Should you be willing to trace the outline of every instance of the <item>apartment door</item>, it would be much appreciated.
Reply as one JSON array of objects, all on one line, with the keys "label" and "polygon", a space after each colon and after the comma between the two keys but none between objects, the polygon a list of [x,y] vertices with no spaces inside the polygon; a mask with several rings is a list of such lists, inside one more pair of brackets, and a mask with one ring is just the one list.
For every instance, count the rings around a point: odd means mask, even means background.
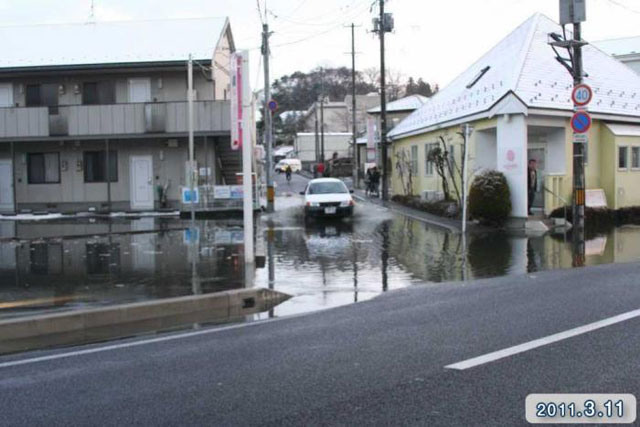
[{"label": "apartment door", "polygon": [[13,106],[13,98],[12,85],[10,84],[0,84],[0,107],[9,107]]},{"label": "apartment door", "polygon": [[544,181],[546,165],[546,144],[529,144],[528,153],[528,160],[535,159],[537,166],[537,174],[538,178],[537,187],[537,191],[534,199],[533,208],[544,208]]},{"label": "apartment door", "polygon": [[14,193],[12,161],[8,159],[0,160],[0,212],[14,212]]},{"label": "apartment door", "polygon": [[154,207],[153,179],[152,157],[149,155],[141,156],[130,156],[130,177],[131,207],[132,210],[152,210]]},{"label": "apartment door", "polygon": [[151,101],[151,86],[149,78],[135,78],[129,80],[129,102],[136,103],[145,103]]}]

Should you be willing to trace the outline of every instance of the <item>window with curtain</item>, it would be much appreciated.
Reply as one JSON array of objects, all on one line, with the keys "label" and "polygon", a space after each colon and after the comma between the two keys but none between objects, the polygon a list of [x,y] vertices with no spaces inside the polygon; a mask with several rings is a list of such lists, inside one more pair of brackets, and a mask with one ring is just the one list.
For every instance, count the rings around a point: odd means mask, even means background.
[{"label": "window with curtain", "polygon": [[60,183],[59,153],[29,153],[27,156],[27,164],[28,184],[35,184]]},{"label": "window with curtain", "polygon": [[[88,183],[107,182],[106,163],[106,151],[88,151],[84,153],[84,181]],[[109,151],[109,182],[117,182],[118,178],[117,157],[117,151]]]}]

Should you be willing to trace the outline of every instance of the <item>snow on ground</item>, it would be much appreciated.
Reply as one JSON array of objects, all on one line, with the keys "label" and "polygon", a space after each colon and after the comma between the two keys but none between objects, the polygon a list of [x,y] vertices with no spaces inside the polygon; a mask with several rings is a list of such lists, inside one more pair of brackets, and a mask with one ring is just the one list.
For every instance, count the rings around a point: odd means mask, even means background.
[{"label": "snow on ground", "polygon": [[[88,218],[86,217],[102,217],[106,215],[89,212],[80,212],[73,214],[50,213],[48,214],[28,214],[4,215],[0,216],[0,220],[15,221],[37,221],[59,219]],[[180,212],[178,211],[172,211],[168,212],[114,212],[109,215],[111,217],[168,217],[179,216]]]}]

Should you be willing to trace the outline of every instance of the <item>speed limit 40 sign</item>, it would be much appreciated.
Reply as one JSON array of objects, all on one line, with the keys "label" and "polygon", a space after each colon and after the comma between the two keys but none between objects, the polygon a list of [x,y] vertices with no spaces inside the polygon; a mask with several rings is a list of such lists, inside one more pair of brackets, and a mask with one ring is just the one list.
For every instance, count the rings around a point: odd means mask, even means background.
[{"label": "speed limit 40 sign", "polygon": [[592,89],[587,84],[581,84],[574,87],[572,94],[572,100],[576,106],[584,106],[588,105],[591,101],[593,94]]}]

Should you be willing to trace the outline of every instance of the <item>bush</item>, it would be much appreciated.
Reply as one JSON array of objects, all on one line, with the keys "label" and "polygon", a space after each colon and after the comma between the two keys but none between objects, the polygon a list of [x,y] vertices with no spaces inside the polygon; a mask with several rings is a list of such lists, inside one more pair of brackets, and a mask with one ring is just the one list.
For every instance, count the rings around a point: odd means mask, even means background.
[{"label": "bush", "polygon": [[475,178],[471,186],[469,194],[468,205],[470,216],[481,221],[481,223],[500,226],[504,224],[511,212],[510,190],[505,177],[501,172],[491,170],[482,173]]},{"label": "bush", "polygon": [[[596,236],[600,234],[605,234],[615,227],[629,224],[640,225],[640,206],[632,206],[615,210],[606,208],[585,208],[585,231],[587,237]],[[564,207],[554,209],[549,216],[551,218],[564,218]],[[567,206],[566,210],[568,222],[573,223],[572,210],[572,206]]]},{"label": "bush", "polygon": [[418,196],[394,195],[391,199],[392,201],[414,209],[440,216],[454,218],[458,216],[459,210],[457,203],[450,201],[427,202],[421,200]]}]

